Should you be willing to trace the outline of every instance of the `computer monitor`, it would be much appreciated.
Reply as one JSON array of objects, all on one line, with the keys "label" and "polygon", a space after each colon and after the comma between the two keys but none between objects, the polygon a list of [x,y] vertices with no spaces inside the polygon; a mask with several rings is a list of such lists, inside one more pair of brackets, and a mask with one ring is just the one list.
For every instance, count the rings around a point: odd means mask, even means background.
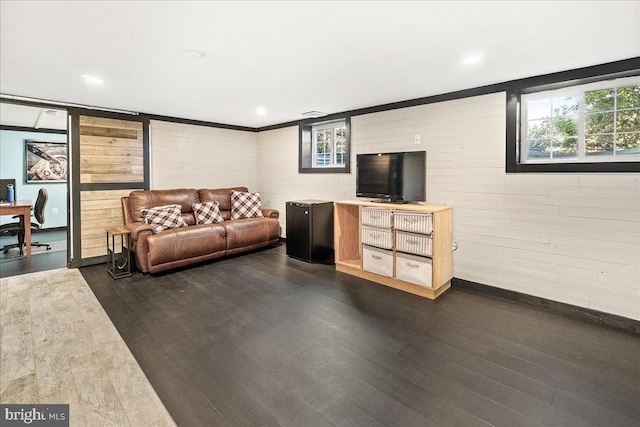
[{"label": "computer monitor", "polygon": [[14,200],[17,200],[16,196],[15,187],[16,183],[15,179],[0,179],[0,201],[5,202],[6,202],[8,198],[7,195],[7,185],[12,184],[14,189]]}]

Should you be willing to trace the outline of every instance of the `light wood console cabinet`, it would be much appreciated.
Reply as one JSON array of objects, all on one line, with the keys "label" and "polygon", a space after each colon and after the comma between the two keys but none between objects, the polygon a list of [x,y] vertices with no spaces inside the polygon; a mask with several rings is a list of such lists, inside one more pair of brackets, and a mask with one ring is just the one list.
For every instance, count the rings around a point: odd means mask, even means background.
[{"label": "light wood console cabinet", "polygon": [[453,270],[452,265],[452,208],[448,206],[381,203],[362,201],[343,201],[334,203],[334,241],[336,270],[398,289],[432,299],[436,298],[449,288]]}]

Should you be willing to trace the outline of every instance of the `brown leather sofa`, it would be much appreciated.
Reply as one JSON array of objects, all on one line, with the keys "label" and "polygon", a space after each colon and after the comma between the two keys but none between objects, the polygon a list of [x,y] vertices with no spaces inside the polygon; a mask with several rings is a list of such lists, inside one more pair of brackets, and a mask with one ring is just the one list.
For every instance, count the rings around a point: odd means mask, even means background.
[{"label": "brown leather sofa", "polygon": [[[123,213],[125,226],[131,233],[131,248],[135,254],[137,268],[143,272],[155,273],[199,262],[248,251],[278,243],[280,232],[278,211],[274,209],[261,209],[265,218],[251,218],[231,220],[231,190],[247,192],[247,187],[211,189],[137,190],[122,198]],[[141,210],[171,204],[181,204],[181,214],[188,226],[154,233],[151,226],[143,222]],[[197,225],[191,204],[218,200],[219,208],[225,221],[221,223]]]}]

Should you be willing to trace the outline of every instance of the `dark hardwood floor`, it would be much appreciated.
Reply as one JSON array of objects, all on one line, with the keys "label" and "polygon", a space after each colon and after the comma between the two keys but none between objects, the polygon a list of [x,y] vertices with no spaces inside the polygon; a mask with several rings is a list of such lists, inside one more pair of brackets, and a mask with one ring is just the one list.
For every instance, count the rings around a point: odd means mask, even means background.
[{"label": "dark hardwood floor", "polygon": [[283,246],[155,276],[135,273],[132,277],[113,281],[102,265],[83,268],[82,273],[179,426],[327,425],[448,426],[525,426],[544,425],[579,426],[636,426],[640,424],[640,336],[586,323],[526,305],[454,288],[434,302],[337,272],[332,265],[307,264],[287,257]]},{"label": "dark hardwood floor", "polygon": [[[67,267],[67,250],[63,251],[46,252],[33,255],[29,259],[25,257],[13,258],[9,258],[0,250],[0,277],[7,277],[30,273]],[[66,241],[67,235],[67,230],[45,230],[32,234],[32,240],[42,243],[48,243],[56,241]],[[4,236],[0,238],[0,248],[17,242],[16,236]]]}]

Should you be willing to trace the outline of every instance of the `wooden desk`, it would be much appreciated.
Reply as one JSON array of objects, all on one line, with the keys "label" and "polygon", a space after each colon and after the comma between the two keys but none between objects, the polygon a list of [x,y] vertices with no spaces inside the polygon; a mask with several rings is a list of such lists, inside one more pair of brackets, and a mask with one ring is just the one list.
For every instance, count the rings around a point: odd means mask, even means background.
[{"label": "wooden desk", "polygon": [[0,203],[0,215],[21,215],[23,216],[25,231],[25,236],[26,254],[27,258],[31,258],[31,215],[32,201],[27,199],[23,200],[19,200],[14,202],[6,202]]}]

